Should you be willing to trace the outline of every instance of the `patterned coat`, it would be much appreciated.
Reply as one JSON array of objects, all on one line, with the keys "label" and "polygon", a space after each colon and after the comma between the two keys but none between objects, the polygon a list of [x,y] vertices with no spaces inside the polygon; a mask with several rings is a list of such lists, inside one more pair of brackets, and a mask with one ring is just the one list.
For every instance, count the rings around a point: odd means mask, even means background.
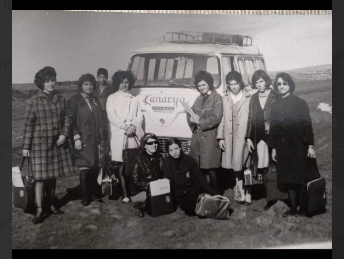
[{"label": "patterned coat", "polygon": [[308,149],[308,145],[314,145],[314,139],[311,120],[308,106],[304,100],[292,94],[284,98],[280,98],[272,104],[271,111],[271,116],[270,131],[268,145],[272,148],[276,148],[277,173],[278,184],[301,184],[307,171]]},{"label": "patterned coat", "polygon": [[187,121],[192,132],[191,144],[190,151],[190,156],[196,160],[199,165],[201,169],[205,169],[218,168],[221,166],[221,150],[218,142],[216,138],[217,133],[217,129],[221,121],[223,114],[222,98],[214,89],[203,105],[202,105],[204,97],[202,95],[198,96],[191,108],[194,112],[200,116],[200,123],[199,127],[189,121],[191,117],[188,113],[187,117]]},{"label": "patterned coat", "polygon": [[70,150],[68,146],[68,140],[64,146],[56,147],[55,144],[60,134],[68,137],[68,135],[72,120],[67,104],[66,99],[57,93],[54,97],[53,102],[49,102],[45,94],[41,90],[29,100],[27,104],[25,118],[24,141],[23,148],[30,150],[30,154],[32,166],[32,172],[35,179],[40,180],[49,179],[73,173],[74,169],[72,163]]}]

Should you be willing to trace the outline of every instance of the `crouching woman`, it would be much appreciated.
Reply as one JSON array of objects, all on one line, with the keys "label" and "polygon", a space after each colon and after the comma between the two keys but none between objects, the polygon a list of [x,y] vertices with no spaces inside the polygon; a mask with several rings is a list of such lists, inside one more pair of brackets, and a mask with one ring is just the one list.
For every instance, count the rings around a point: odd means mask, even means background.
[{"label": "crouching woman", "polygon": [[132,172],[130,178],[129,187],[131,196],[130,199],[134,203],[133,207],[138,210],[140,217],[143,217],[147,209],[146,207],[147,191],[149,186],[149,182],[157,180],[162,178],[163,174],[163,158],[159,151],[159,146],[158,139],[156,135],[152,133],[146,133],[141,140],[140,149],[141,147],[141,153],[135,160],[133,165]]},{"label": "crouching woman", "polygon": [[167,140],[167,147],[169,154],[169,156],[165,158],[163,165],[164,173],[164,178],[169,178],[171,185],[171,189],[173,194],[174,200],[185,213],[187,216],[195,216],[195,210],[198,196],[203,193],[207,193],[211,195],[215,195],[215,191],[211,187],[202,173],[196,161],[191,157],[183,153],[181,143],[177,138]]}]

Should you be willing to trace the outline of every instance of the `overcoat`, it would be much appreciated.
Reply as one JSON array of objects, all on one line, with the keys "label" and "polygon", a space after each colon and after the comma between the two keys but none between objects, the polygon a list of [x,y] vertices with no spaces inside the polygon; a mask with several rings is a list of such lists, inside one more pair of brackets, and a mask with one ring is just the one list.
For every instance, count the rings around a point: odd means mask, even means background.
[{"label": "overcoat", "polygon": [[245,159],[248,153],[245,140],[247,129],[248,123],[249,107],[251,96],[247,91],[243,90],[242,96],[239,102],[239,105],[236,116],[237,116],[237,129],[238,134],[234,136],[233,133],[233,110],[231,96],[228,92],[223,98],[223,105],[224,115],[223,117],[217,133],[217,140],[225,140],[225,152],[222,152],[222,167],[228,169],[232,169],[235,171],[241,171],[243,166],[244,159]]},{"label": "overcoat", "polygon": [[72,163],[70,150],[67,139],[65,145],[58,147],[55,144],[59,137],[59,135],[69,136],[69,132],[72,121],[72,117],[68,108],[66,100],[62,95],[56,94],[55,95],[52,102],[49,102],[45,94],[41,90],[29,100],[26,107],[24,135],[24,141],[23,148],[29,150],[31,159],[33,176],[37,180],[41,180],[53,178],[73,173],[74,171]]},{"label": "overcoat", "polygon": [[268,144],[270,147],[276,149],[277,171],[278,184],[298,184],[302,183],[307,170],[308,150],[308,145],[314,145],[314,138],[311,119],[308,106],[304,100],[298,97],[293,94],[289,94],[286,98],[280,98],[272,104],[271,111],[271,120]]},{"label": "overcoat", "polygon": [[207,99],[203,105],[203,95],[198,96],[191,108],[194,112],[200,116],[200,122],[199,127],[189,121],[191,117],[188,113],[187,117],[187,121],[192,132],[191,144],[190,151],[190,156],[194,158],[199,165],[201,169],[219,168],[221,164],[221,150],[218,142],[216,138],[217,130],[222,118],[223,114],[222,98],[214,89],[210,95]]}]

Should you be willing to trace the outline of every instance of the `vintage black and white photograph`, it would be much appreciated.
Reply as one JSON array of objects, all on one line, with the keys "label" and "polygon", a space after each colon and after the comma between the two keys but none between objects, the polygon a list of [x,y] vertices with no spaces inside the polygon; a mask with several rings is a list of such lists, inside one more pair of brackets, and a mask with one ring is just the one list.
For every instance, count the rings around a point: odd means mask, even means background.
[{"label": "vintage black and white photograph", "polygon": [[230,12],[217,14],[190,14],[45,10],[17,11],[12,11],[12,249],[308,249],[332,249],[332,15],[329,11],[316,14],[239,14]]}]

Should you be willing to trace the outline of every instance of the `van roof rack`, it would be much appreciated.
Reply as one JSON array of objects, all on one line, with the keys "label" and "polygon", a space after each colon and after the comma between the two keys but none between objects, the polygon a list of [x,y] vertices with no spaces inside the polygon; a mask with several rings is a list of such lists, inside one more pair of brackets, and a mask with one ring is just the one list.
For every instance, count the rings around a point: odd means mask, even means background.
[{"label": "van roof rack", "polygon": [[248,36],[237,35],[206,32],[166,32],[164,35],[164,42],[183,44],[187,43],[192,44],[202,44],[207,43],[227,45],[246,46],[252,46],[252,38]]}]

